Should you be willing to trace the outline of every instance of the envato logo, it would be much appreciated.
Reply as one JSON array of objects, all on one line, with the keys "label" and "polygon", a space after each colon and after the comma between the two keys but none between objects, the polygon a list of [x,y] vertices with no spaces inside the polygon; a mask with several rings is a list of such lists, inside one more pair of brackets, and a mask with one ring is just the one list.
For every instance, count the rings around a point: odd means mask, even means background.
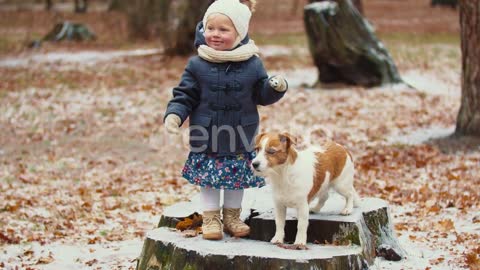
[{"label": "envato logo", "polygon": [[[190,136],[189,140],[192,152],[203,152],[208,148],[209,140],[211,143],[211,148],[212,152],[218,152],[220,146],[224,147],[228,145],[229,152],[234,152],[239,148],[243,148],[247,151],[253,151],[254,134],[257,134],[258,128],[246,131],[241,125],[237,126],[225,125],[219,126],[213,125],[210,133],[208,128],[198,125],[192,125],[189,129]],[[237,138],[240,142],[237,148]]]},{"label": "envato logo", "polygon": [[[191,125],[188,129],[184,129],[180,135],[181,143],[184,147],[195,153],[200,153],[206,151],[210,144],[210,148],[212,152],[218,152],[219,148],[224,148],[228,146],[229,152],[234,152],[240,148],[250,151],[254,150],[255,135],[258,134],[258,127],[249,129],[239,125],[235,127],[230,125],[212,126],[210,129],[200,125]],[[291,124],[286,127],[282,126],[271,127],[264,131],[272,131],[282,133],[287,133],[300,140],[303,145],[310,145],[315,144],[311,139],[319,136],[328,139],[333,139],[332,131],[320,125],[315,125],[307,127],[296,124]],[[163,138],[169,138],[168,135]],[[172,143],[171,141],[165,143]],[[237,139],[239,142],[237,145]]]}]

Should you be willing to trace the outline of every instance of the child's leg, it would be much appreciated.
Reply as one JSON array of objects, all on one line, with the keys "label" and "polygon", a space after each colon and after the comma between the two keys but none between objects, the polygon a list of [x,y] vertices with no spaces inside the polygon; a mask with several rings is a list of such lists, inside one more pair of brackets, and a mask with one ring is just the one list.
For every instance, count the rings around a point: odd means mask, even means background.
[{"label": "child's leg", "polygon": [[220,190],[218,189],[214,189],[201,187],[200,190],[201,199],[202,203],[202,207],[203,211],[212,211],[219,210],[220,208]]},{"label": "child's leg", "polygon": [[241,205],[244,193],[243,190],[224,190],[224,201],[223,214],[224,230],[229,234],[236,237],[242,237],[247,236],[250,232],[249,226],[244,223],[240,218],[241,210]]},{"label": "child's leg", "polygon": [[243,199],[244,190],[224,190],[224,203],[223,207],[226,208],[241,208],[242,199]]},{"label": "child's leg", "polygon": [[203,238],[209,240],[219,240],[223,238],[223,228],[220,215],[220,190],[205,188],[202,187],[200,190],[201,201],[203,210],[203,223],[202,228]]}]

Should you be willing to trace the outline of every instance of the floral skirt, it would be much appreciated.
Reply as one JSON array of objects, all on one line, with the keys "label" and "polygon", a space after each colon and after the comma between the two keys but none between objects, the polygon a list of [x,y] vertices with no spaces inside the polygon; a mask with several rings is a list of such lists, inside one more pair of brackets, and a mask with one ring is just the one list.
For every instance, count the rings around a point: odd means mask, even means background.
[{"label": "floral skirt", "polygon": [[253,187],[261,187],[265,185],[265,180],[261,177],[255,176],[250,166],[252,161],[257,153],[253,152],[243,154],[239,154],[235,156],[223,156],[219,157],[215,154],[195,153],[190,152],[190,153],[182,171],[182,176],[193,184],[208,188],[234,190],[243,189]]}]

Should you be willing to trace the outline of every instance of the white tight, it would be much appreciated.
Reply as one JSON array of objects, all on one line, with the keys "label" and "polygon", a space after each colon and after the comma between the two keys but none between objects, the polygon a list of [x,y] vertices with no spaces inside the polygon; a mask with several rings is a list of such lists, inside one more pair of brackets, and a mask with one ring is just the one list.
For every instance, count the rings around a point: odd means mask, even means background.
[{"label": "white tight", "polygon": [[[215,189],[200,187],[200,193],[202,204],[203,211],[207,211],[218,210],[220,209],[220,189]],[[241,208],[242,201],[244,192],[243,190],[224,190],[224,201],[223,208]]]}]

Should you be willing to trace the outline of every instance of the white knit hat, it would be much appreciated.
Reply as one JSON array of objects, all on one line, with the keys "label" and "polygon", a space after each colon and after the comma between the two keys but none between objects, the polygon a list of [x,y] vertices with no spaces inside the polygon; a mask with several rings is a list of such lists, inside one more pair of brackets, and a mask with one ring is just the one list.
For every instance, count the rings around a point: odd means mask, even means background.
[{"label": "white knit hat", "polygon": [[247,6],[239,2],[239,0],[218,0],[211,4],[205,13],[203,20],[204,28],[207,24],[207,20],[209,16],[215,13],[219,13],[229,17],[233,24],[236,30],[239,35],[239,40],[243,40],[246,36],[248,32],[250,17],[251,19],[251,12]]}]

